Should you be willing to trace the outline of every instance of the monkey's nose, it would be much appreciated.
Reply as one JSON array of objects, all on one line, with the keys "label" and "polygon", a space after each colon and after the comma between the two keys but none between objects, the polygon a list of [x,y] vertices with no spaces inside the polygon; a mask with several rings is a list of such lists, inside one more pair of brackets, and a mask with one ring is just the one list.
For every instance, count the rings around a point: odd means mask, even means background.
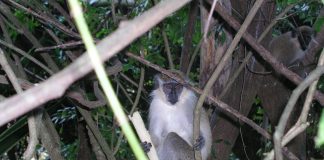
[{"label": "monkey's nose", "polygon": [[170,96],[169,101],[173,106],[176,102],[177,104],[178,99],[177,101],[177,98],[171,97]]}]

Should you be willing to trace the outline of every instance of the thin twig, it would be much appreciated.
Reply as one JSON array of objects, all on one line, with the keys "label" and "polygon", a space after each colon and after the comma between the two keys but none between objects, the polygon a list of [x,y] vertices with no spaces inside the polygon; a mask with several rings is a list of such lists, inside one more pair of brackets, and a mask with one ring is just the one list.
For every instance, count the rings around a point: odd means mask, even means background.
[{"label": "thin twig", "polygon": [[[131,115],[132,116],[135,110],[138,105],[141,94],[142,88],[143,88],[145,71],[143,67],[141,67],[140,81],[139,82],[138,87],[139,85],[135,99],[135,101],[134,102],[130,101],[132,102],[132,107],[130,113],[129,111],[129,115]],[[125,134],[121,133],[118,138],[116,146],[114,148],[114,154],[116,154],[119,148],[124,135]]]},{"label": "thin twig", "polygon": [[[316,88],[318,80],[315,80],[311,85],[308,91],[301,114],[295,125],[288,131],[282,139],[281,145],[284,146],[288,143],[300,133],[305,130],[309,123],[307,123],[307,118],[310,107]],[[324,64],[324,50],[322,50],[322,52],[318,62],[318,67],[323,66]],[[274,158],[274,151],[272,150],[268,155],[266,159],[269,160],[275,159]]]},{"label": "thin twig", "polygon": [[321,76],[324,72],[324,67],[320,66],[315,69],[315,70],[311,72],[307,78],[295,89],[294,90],[282,114],[278,125],[274,134],[274,138],[275,154],[276,160],[282,160],[283,156],[282,158],[281,148],[282,148],[281,142],[288,119],[294,106],[298,99],[300,94],[311,84]]},{"label": "thin twig", "polygon": [[[169,42],[165,31],[163,23],[162,23],[158,26],[160,26],[161,31],[164,43],[165,49],[166,55],[167,53],[167,57],[169,64],[169,68],[171,69],[175,69],[175,68],[171,54]],[[158,3],[158,0],[153,0],[154,5]]]},{"label": "thin twig", "polygon": [[144,82],[145,72],[144,68],[142,67],[141,66],[140,80],[138,86],[139,86],[137,90],[137,94],[136,95],[135,100],[131,109],[130,114],[131,115],[133,114],[138,105],[142,90]]},{"label": "thin twig", "polygon": [[209,28],[211,19],[214,12],[213,12],[216,6],[218,0],[213,0],[213,3],[209,13],[206,25],[205,25],[203,37],[205,42],[207,42],[207,35]]},{"label": "thin twig", "polygon": [[74,32],[70,29],[63,25],[57,21],[50,18],[45,15],[41,15],[30,9],[27,9],[27,8],[23,6],[18,3],[11,0],[5,0],[7,1],[13,5],[13,6],[26,12],[32,15],[41,20],[40,22],[41,22],[45,25],[51,24],[59,29],[65,33],[71,36],[76,38],[80,38],[80,35]]},{"label": "thin twig", "polygon": [[[29,117],[28,115],[28,120],[29,136],[29,140],[27,148],[24,153],[23,157],[26,159],[32,159],[33,156],[35,152],[36,146],[38,143],[37,134],[37,130],[36,123],[34,115],[30,115]],[[12,69],[10,67],[3,52],[1,48],[0,49],[0,64],[5,72],[6,72],[11,83],[18,94],[24,92],[19,84],[18,80]]]},{"label": "thin twig", "polygon": [[[304,101],[303,109],[301,113],[301,115],[298,121],[298,122],[303,123],[305,123],[307,121],[308,113],[310,109],[311,103],[313,100],[314,95],[315,93],[318,81],[317,79],[316,81],[314,81],[312,85],[311,85],[309,90],[308,91],[305,102]],[[324,66],[324,50],[322,50],[322,52],[318,62],[318,67],[320,66]]]},{"label": "thin twig", "polygon": [[[38,40],[33,34],[27,27],[26,25],[22,24],[12,12],[9,7],[2,1],[0,1],[0,12],[6,16],[10,21],[11,23],[23,30],[23,34],[33,45],[33,46],[37,48],[42,46],[40,42]],[[59,69],[57,65],[51,56],[47,53],[42,53],[41,56],[51,69],[52,71],[57,72],[59,71]]]},{"label": "thin twig", "polygon": [[165,47],[165,52],[166,52],[169,64],[169,68],[171,69],[175,69],[175,68],[171,54],[169,42],[165,31],[163,26],[161,24],[161,30],[164,43]]},{"label": "thin twig", "polygon": [[0,44],[4,45],[4,46],[9,48],[20,54],[36,64],[43,69],[49,73],[49,74],[53,75],[54,73],[53,71],[41,62],[35,58],[31,56],[27,53],[20,49],[14,46],[13,45],[6,42],[2,40],[0,40]]},{"label": "thin twig", "polygon": [[41,77],[41,76],[26,68],[24,68],[24,71],[29,74],[35,77],[36,78],[40,81],[45,81],[46,79],[47,78]]},{"label": "thin twig", "polygon": [[90,143],[92,147],[91,146],[92,150],[96,156],[96,159],[99,160],[105,160],[106,158],[106,157],[101,148],[100,145],[96,139],[93,133],[89,127],[87,127],[88,134]]},{"label": "thin twig", "polygon": [[87,124],[87,125],[93,134],[100,146],[101,146],[102,150],[107,158],[107,159],[111,160],[115,160],[115,156],[114,158],[111,150],[108,145],[105,140],[105,139],[100,132],[98,128],[93,120],[91,116],[91,112],[88,111],[80,107],[77,107],[77,108],[80,113],[84,118]]},{"label": "thin twig", "polygon": [[[63,44],[62,42],[52,30],[45,28],[45,29],[52,39],[58,44]],[[65,51],[66,55],[70,58],[71,61],[75,61],[73,60],[77,59],[77,56],[73,53],[70,51]]]},{"label": "thin twig", "polygon": [[[129,77],[123,73],[121,72],[120,74],[122,78],[123,78],[131,84],[136,87],[139,87],[137,83],[135,82]],[[144,94],[148,94],[148,92],[144,89],[146,88],[142,88],[142,90]]]},{"label": "thin twig", "polygon": [[69,23],[70,27],[72,27],[73,29],[77,29],[76,28],[70,16],[59,3],[60,2],[58,2],[55,0],[48,0],[48,3],[52,6],[64,16],[65,20]]},{"label": "thin twig", "polygon": [[188,70],[190,60],[191,50],[192,50],[193,38],[195,30],[195,24],[197,20],[197,17],[199,9],[199,2],[198,0],[195,0],[191,1],[189,9],[188,20],[186,26],[185,32],[183,38],[184,39],[181,52],[180,61],[180,65],[179,70],[184,73],[186,73]]},{"label": "thin twig", "polygon": [[35,52],[41,52],[48,51],[56,49],[67,49],[77,47],[81,45],[83,45],[83,41],[77,41],[73,42],[70,42],[66,43],[53,46],[45,47],[37,48],[36,47]]},{"label": "thin twig", "polygon": [[0,47],[0,65],[1,65],[3,69],[6,73],[9,79],[17,93],[22,93],[23,91],[18,82],[18,80],[14,72],[8,63],[7,59],[4,54],[3,50]]},{"label": "thin twig", "polygon": [[24,33],[23,30],[19,29],[11,23],[3,16],[0,14],[0,17],[7,25],[8,26],[12,29],[16,31],[17,33],[22,34]]},{"label": "thin twig", "polygon": [[120,88],[123,93],[132,105],[133,104],[134,104],[133,100],[132,100],[127,92],[127,91],[123,85],[118,81],[114,81],[118,84],[116,85],[119,85]]},{"label": "thin twig", "polygon": [[203,38],[201,38],[194,51],[192,56],[191,57],[188,68],[186,74],[188,77],[189,75],[190,72],[195,59],[198,54],[199,51],[201,47],[202,41],[203,43]]}]

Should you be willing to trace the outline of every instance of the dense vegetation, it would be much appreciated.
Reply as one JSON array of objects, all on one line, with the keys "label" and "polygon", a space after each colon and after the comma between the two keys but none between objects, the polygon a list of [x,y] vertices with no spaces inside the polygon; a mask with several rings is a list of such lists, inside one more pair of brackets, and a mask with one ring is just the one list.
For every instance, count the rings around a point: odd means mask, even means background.
[{"label": "dense vegetation", "polygon": [[[37,97],[38,108],[18,116],[7,114],[9,123],[0,126],[0,159],[22,159],[31,139],[29,127],[34,123],[34,129],[37,133],[34,156],[39,159],[136,159],[128,144],[110,107],[102,93],[94,73],[90,73],[79,79],[72,76],[81,72],[76,69],[70,76],[60,77],[63,81],[48,87],[52,90],[42,97]],[[175,12],[125,47],[104,63],[107,72],[125,112],[130,114],[137,109],[146,122],[150,98],[149,94],[153,87],[153,76],[160,71],[129,57],[126,53],[142,56],[146,60],[165,69],[187,70],[193,86],[203,89],[237,32],[227,19],[222,16],[216,7],[207,35],[208,40],[203,39],[207,19],[202,10],[210,11],[212,0],[191,2]],[[61,0],[36,1],[32,0],[2,0],[0,4],[0,51],[18,80],[14,83],[3,63],[0,69],[0,101],[6,102],[8,98],[43,83],[77,61],[86,51],[69,11],[68,2]],[[275,83],[280,81],[270,76],[276,76],[277,69],[261,58],[257,51],[247,40],[242,38],[222,70],[210,93],[235,109],[261,127],[268,134],[273,135],[277,122],[273,122],[271,115],[265,107],[271,106],[279,118],[295,86],[288,79],[281,77],[289,87],[283,89],[271,88],[273,96],[266,95],[268,89],[260,86],[269,81]],[[221,105],[208,99],[204,105],[209,111],[213,128],[214,146],[211,159],[261,159],[274,148],[273,141],[261,134],[239,117],[221,109],[214,110]],[[308,1],[294,0],[277,0],[276,2],[268,0],[264,3],[247,30],[256,39],[278,14],[286,12],[278,21],[265,39],[258,44],[266,46],[271,38],[304,25],[314,28],[317,33],[313,36],[319,38],[310,67],[314,69],[323,47],[323,32],[324,16],[323,3],[317,0]],[[158,3],[150,0],[124,0],[120,1],[84,0],[82,4],[85,17],[92,35],[97,43],[131,23],[133,19],[142,15]],[[324,159],[323,146],[315,147],[314,139],[318,133],[323,104],[314,100],[307,119],[309,125],[303,135],[305,139],[299,139],[290,146],[303,144],[306,159]],[[231,17],[242,24],[253,6],[254,1],[232,1],[230,12]],[[247,51],[253,51],[253,57],[224,96],[220,96],[225,85],[248,53]],[[259,75],[249,69],[272,70],[271,74]],[[301,98],[297,105],[300,110],[293,113],[293,119],[298,117],[305,98]],[[324,93],[324,80],[322,77],[317,84],[318,91]],[[17,102],[33,101],[33,94],[29,94],[30,97],[18,97]],[[59,96],[64,81],[74,82]],[[287,128],[291,127],[296,122],[291,119]],[[103,54],[113,50],[110,45],[108,50],[99,52]],[[191,69],[185,65],[192,59]],[[77,68],[89,66],[82,63]],[[293,148],[286,153],[296,153]],[[143,21],[143,26],[150,22]],[[136,31],[131,31],[122,38]],[[259,79],[264,76],[270,79]],[[4,108],[0,103],[0,110]],[[5,119],[1,114],[0,119]]]}]

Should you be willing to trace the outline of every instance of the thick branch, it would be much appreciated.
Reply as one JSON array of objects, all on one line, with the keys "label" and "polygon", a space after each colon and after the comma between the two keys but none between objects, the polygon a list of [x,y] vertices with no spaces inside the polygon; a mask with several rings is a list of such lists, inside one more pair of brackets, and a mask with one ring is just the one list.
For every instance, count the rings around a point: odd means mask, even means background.
[{"label": "thick branch", "polygon": [[[84,54],[69,66],[46,81],[31,89],[7,99],[0,104],[0,126],[1,126],[10,121],[45,103],[50,100],[60,97],[70,85],[78,79],[90,72],[92,68],[88,55]],[[101,56],[102,61],[106,60],[108,59],[128,45],[137,38],[143,34],[170,14],[177,10],[190,1],[188,0],[180,0],[176,1],[170,0],[164,0],[152,8],[133,20],[124,23],[114,32],[109,36],[98,43],[97,48]]]}]

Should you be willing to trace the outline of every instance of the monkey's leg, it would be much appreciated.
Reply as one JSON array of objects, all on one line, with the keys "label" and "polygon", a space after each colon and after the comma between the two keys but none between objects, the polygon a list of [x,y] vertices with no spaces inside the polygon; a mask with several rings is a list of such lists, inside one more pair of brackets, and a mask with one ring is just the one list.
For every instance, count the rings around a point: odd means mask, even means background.
[{"label": "monkey's leg", "polygon": [[162,150],[158,153],[159,155],[159,159],[164,160],[194,160],[194,151],[192,147],[184,140],[177,134],[173,132],[172,132],[168,134],[163,144],[163,146]]}]

